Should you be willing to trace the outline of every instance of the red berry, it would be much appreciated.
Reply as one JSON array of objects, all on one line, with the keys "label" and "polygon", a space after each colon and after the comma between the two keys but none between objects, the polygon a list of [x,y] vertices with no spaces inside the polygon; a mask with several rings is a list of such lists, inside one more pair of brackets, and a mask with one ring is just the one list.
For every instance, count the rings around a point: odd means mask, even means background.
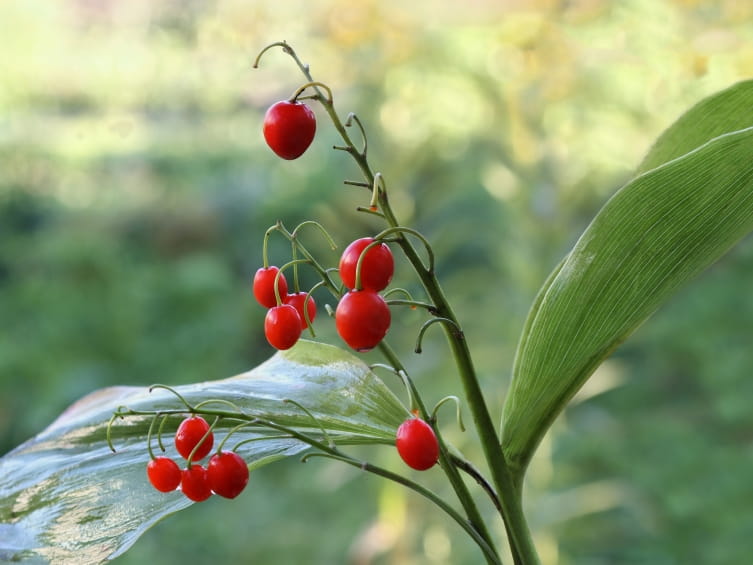
[{"label": "red berry", "polygon": [[[360,276],[360,288],[377,292],[386,288],[392,278],[394,271],[394,261],[392,253],[388,246],[382,242],[370,248],[365,254],[361,263]],[[344,251],[341,257],[339,265],[339,273],[344,285],[349,289],[356,289],[356,279],[357,263],[364,249],[375,240],[371,238],[362,238],[352,242]]]},{"label": "red berry", "polygon": [[367,290],[354,291],[344,294],[337,307],[335,314],[336,328],[339,335],[349,346],[358,351],[367,351],[373,348],[384,338],[391,323],[391,314],[388,306],[382,297],[375,292]]},{"label": "red berry", "polygon": [[265,318],[264,328],[265,335],[269,343],[278,350],[286,350],[293,346],[299,338],[302,332],[302,325],[301,318],[296,308],[288,304],[272,307],[268,312]]},{"label": "red berry", "polygon": [[[274,281],[279,270],[275,265],[270,267],[257,269],[253,281],[253,292],[256,299],[261,305],[267,308],[271,308],[277,305],[277,300],[274,288]],[[280,295],[280,299],[283,304],[287,296],[288,286],[284,274],[280,274],[277,287]]]},{"label": "red berry", "polygon": [[271,106],[265,114],[263,129],[264,138],[269,146],[278,156],[288,160],[296,159],[304,153],[313,140],[316,129],[316,120],[313,111],[304,103],[285,101],[280,101]]},{"label": "red berry", "polygon": [[150,460],[147,466],[147,475],[150,482],[157,491],[164,492],[169,492],[177,489],[181,481],[181,471],[177,463],[168,457],[163,456],[159,456]]},{"label": "red berry", "polygon": [[212,494],[208,481],[206,469],[200,465],[191,465],[191,467],[183,470],[181,478],[181,489],[185,496],[195,502],[200,502],[209,498]]},{"label": "red berry", "polygon": [[194,416],[186,419],[179,426],[175,436],[175,444],[176,448],[182,457],[187,459],[195,447],[201,442],[201,444],[194,455],[193,461],[198,461],[204,458],[211,450],[213,446],[213,433],[210,432],[203,442],[202,439],[210,428],[209,424],[201,416]]},{"label": "red berry", "polygon": [[[304,312],[304,304],[308,295],[306,292],[299,292],[287,296],[285,303],[294,307],[298,313],[301,320],[301,325],[302,329],[306,329],[308,327]],[[306,308],[310,322],[313,322],[316,316],[317,310],[313,296],[311,296],[306,304]]]},{"label": "red berry", "polygon": [[207,475],[209,486],[213,492],[223,497],[232,499],[239,495],[247,485],[249,478],[249,471],[246,462],[236,452],[223,452],[218,454],[214,454],[209,460],[207,467]]},{"label": "red berry", "polygon": [[429,424],[419,418],[409,418],[398,427],[396,438],[396,446],[399,454],[406,464],[415,470],[426,470],[432,467],[437,461],[439,457],[439,446],[435,433]]}]

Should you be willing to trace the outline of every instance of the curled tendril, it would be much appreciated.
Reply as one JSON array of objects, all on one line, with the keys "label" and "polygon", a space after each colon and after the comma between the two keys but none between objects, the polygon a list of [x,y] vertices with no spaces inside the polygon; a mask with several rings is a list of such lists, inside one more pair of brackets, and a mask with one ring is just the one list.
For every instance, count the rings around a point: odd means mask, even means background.
[{"label": "curled tendril", "polygon": [[434,272],[435,264],[435,258],[433,250],[430,243],[423,234],[416,230],[405,226],[398,226],[394,227],[391,227],[384,230],[375,236],[375,239],[383,239],[393,234],[409,234],[415,236],[420,241],[426,250],[428,261],[428,266],[424,264],[424,268],[430,273]]},{"label": "curled tendril", "polygon": [[220,404],[225,405],[230,407],[238,413],[238,415],[246,416],[242,409],[236,404],[231,401],[225,399],[217,398],[212,399],[208,399],[201,402],[195,406],[195,410],[197,411],[201,409],[205,406],[209,404]]},{"label": "curled tendril", "polygon": [[312,294],[318,288],[326,286],[326,283],[323,279],[314,285],[309,291],[304,299],[303,305],[302,305],[304,320],[307,326],[312,337],[316,337],[313,327],[313,323],[309,316],[308,307],[309,302],[313,299]]},{"label": "curled tendril", "polygon": [[294,400],[290,399],[284,399],[282,402],[292,404],[302,410],[316,425],[321,431],[325,440],[330,448],[334,448],[335,444],[331,437],[323,425],[308,409],[298,402]]},{"label": "curled tendril", "polygon": [[354,122],[359,130],[361,134],[363,142],[363,147],[360,153],[366,159],[368,148],[368,142],[367,137],[364,126],[358,117],[354,112],[350,112],[347,117],[344,123],[345,127],[351,127]]},{"label": "curled tendril", "polygon": [[[274,284],[274,290],[275,294],[276,302],[279,307],[284,302],[280,293],[279,287],[280,281],[280,277],[282,277],[284,270],[290,268],[291,266],[295,269],[297,265],[304,264],[311,264],[312,262],[308,259],[293,259],[280,267],[278,271],[275,275]],[[297,270],[294,276],[297,281]]]},{"label": "curled tendril", "polygon": [[149,391],[150,393],[157,389],[162,389],[166,390],[176,396],[186,407],[188,412],[193,413],[196,411],[196,408],[191,405],[184,397],[173,388],[167,385],[159,384],[154,384],[149,387]]},{"label": "curled tendril", "polygon": [[462,333],[462,331],[455,321],[448,318],[440,317],[435,317],[423,324],[419,331],[419,332],[414,350],[419,355],[422,351],[422,339],[427,329],[432,325],[437,323],[441,323],[452,328],[455,332]]},{"label": "curled tendril", "polygon": [[156,422],[161,416],[160,412],[156,412],[152,420],[148,429],[147,438],[147,449],[150,459],[150,460],[154,460],[155,456],[153,452],[151,443],[154,427]]},{"label": "curled tendril", "polygon": [[[415,300],[410,293],[410,292],[405,289],[400,287],[396,287],[389,290],[383,294],[383,297],[389,305],[393,305],[408,306],[412,309],[421,308],[426,310],[431,313],[435,313],[435,306],[426,302]],[[388,298],[395,294],[403,294],[406,298],[404,299],[390,299]]]},{"label": "curled tendril", "polygon": [[112,442],[111,433],[111,429],[114,422],[118,417],[122,417],[119,411],[120,406],[117,411],[113,413],[108,423],[106,430],[106,439],[108,446],[113,453],[116,453],[116,450]]},{"label": "curled tendril", "polygon": [[406,390],[408,397],[408,406],[410,407],[409,412],[414,413],[419,410],[419,405],[417,397],[418,393],[411,379],[405,371],[389,365],[378,363],[376,363],[369,366],[370,369],[380,368],[385,369],[399,377]]},{"label": "curled tendril", "polygon": [[269,267],[268,254],[268,242],[271,235],[274,231],[279,231],[284,228],[282,228],[282,224],[278,221],[276,224],[267,228],[263,237],[262,252],[263,268],[266,269]]},{"label": "curled tendril", "polygon": [[204,442],[212,433],[214,429],[218,423],[221,419],[221,417],[217,416],[202,437],[197,443],[191,451],[187,460],[187,467],[190,468],[193,462],[193,459],[196,453],[201,447]]},{"label": "curled tendril", "polygon": [[292,238],[295,240],[302,228],[310,225],[318,229],[320,233],[324,236],[331,249],[334,250],[338,247],[329,233],[319,222],[312,220],[307,220],[298,224],[291,234]]},{"label": "curled tendril", "polygon": [[[249,427],[254,425],[253,422],[244,422],[237,425],[230,429],[227,433],[223,439],[219,444],[217,448],[217,453],[222,453],[222,449],[226,443],[234,433],[241,429],[245,427]],[[232,450],[234,451],[238,448],[237,447]]]},{"label": "curled tendril", "polygon": [[459,397],[452,395],[450,395],[443,398],[436,404],[431,413],[431,421],[436,422],[437,417],[437,413],[440,407],[444,404],[451,401],[455,403],[456,409],[456,417],[459,427],[462,432],[466,431],[463,423],[461,407]]},{"label": "curled tendril", "polygon": [[374,238],[374,240],[364,247],[364,248],[360,253],[358,259],[356,263],[355,274],[355,289],[361,289],[361,277],[362,265],[366,255],[368,251],[377,246],[382,244],[382,240]]},{"label": "curled tendril", "polygon": [[[333,96],[330,87],[324,83],[317,81],[310,81],[300,86],[288,100],[294,102],[299,99],[304,91],[310,88],[315,89],[316,94],[310,97],[330,105],[333,104]],[[324,97],[319,89],[323,89],[326,93]]]},{"label": "curled tendril", "polygon": [[161,422],[157,432],[157,437],[158,445],[163,453],[166,451],[165,447],[162,441],[162,432],[166,423],[168,418],[167,414],[163,414]]},{"label": "curled tendril", "polygon": [[293,49],[288,44],[286,41],[279,41],[270,44],[263,48],[258,54],[252,66],[254,69],[258,68],[262,56],[269,50],[276,47],[281,47],[284,52],[292,56],[297,59],[296,55]]}]

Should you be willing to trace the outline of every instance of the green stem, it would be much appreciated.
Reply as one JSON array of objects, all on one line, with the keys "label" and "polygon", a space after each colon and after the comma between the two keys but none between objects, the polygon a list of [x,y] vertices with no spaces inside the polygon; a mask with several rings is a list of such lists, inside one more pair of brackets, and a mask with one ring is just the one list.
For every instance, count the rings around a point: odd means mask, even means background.
[{"label": "green stem", "polygon": [[[475,372],[470,353],[464,334],[433,272],[424,267],[415,249],[407,239],[401,238],[398,243],[418,274],[435,307],[437,317],[452,321],[452,324],[442,324],[450,346],[486,459],[491,471],[494,483],[499,495],[503,519],[516,563],[531,565],[540,563],[523,511],[521,493],[505,458],[498,439],[498,434],[493,423]],[[382,209],[390,225],[399,225],[388,203],[385,199],[382,203]]]},{"label": "green stem", "polygon": [[316,440],[291,428],[279,425],[269,421],[258,419],[259,423],[267,427],[288,433],[294,438],[302,441],[314,447],[329,456],[353,466],[378,475],[406,486],[425,497],[437,505],[463,528],[480,547],[489,565],[503,565],[496,551],[482,531],[477,530],[473,524],[466,520],[451,506],[432,491],[405,477],[369,463],[354,459],[342,453],[335,447]]},{"label": "green stem", "polygon": [[[411,242],[400,232],[397,237],[397,242],[418,275],[427,293],[436,307],[436,316],[453,322],[443,325],[482,446],[485,457],[491,471],[494,484],[499,494],[502,514],[515,563],[521,565],[535,565],[540,563],[523,511],[520,481],[515,478],[501,448],[498,433],[492,420],[477,378],[468,346],[462,329],[440,286],[433,269],[425,266]],[[351,155],[362,172],[368,185],[375,186],[375,176],[368,162],[365,151],[359,152],[335,110],[331,97],[325,95],[317,85],[310,85],[346,145],[342,149]],[[486,528],[464,484],[452,462],[445,461],[444,467],[472,523],[484,533]],[[390,206],[386,191],[378,190],[378,200],[385,220],[391,228],[402,228]],[[307,65],[302,63],[295,52],[286,44],[279,44],[294,60],[309,81],[314,82]],[[398,370],[402,366],[386,344],[381,349],[390,353],[387,357]],[[452,476],[457,475],[457,482]]]},{"label": "green stem", "polygon": [[[453,461],[453,457],[450,453],[442,437],[424,403],[418,391],[410,379],[406,379],[411,397],[423,419],[429,422],[435,430],[440,449],[440,463],[468,517],[469,522],[490,547],[494,548],[491,536],[474,500]],[[386,342],[382,341],[378,347],[381,352],[387,359],[394,369],[407,375],[405,369],[396,354]]]}]

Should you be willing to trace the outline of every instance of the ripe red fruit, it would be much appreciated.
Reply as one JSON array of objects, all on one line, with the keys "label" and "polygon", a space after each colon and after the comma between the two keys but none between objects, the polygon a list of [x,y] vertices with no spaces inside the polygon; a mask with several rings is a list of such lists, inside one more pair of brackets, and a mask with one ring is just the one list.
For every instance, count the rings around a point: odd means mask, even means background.
[{"label": "ripe red fruit", "polygon": [[[304,329],[308,328],[304,312],[304,304],[308,295],[306,292],[298,292],[300,293],[289,294],[286,299],[285,303],[294,307],[298,313],[301,319],[301,328]],[[308,314],[309,320],[313,323],[317,313],[316,305],[313,296],[311,296],[306,304],[306,309]]]},{"label": "ripe red fruit", "polygon": [[335,317],[337,332],[346,343],[355,350],[363,352],[372,349],[384,338],[391,323],[391,316],[389,308],[384,299],[375,292],[367,290],[354,290],[344,295],[336,308]]},{"label": "ripe red fruit", "polygon": [[185,419],[179,426],[175,436],[175,445],[177,450],[183,458],[187,459],[195,447],[201,442],[201,444],[194,455],[193,461],[198,461],[204,458],[211,450],[213,446],[213,433],[210,432],[203,442],[202,439],[210,428],[209,424],[201,416],[194,416]]},{"label": "ripe red fruit", "polygon": [[[268,266],[270,267],[257,269],[253,281],[253,293],[257,301],[263,306],[267,308],[271,308],[277,305],[277,299],[275,295],[274,284],[275,279],[279,270],[277,266]],[[277,287],[280,295],[281,302],[284,302],[287,296],[288,286],[284,274],[280,274]]]},{"label": "ripe red fruit", "polygon": [[155,489],[161,492],[168,492],[176,490],[181,482],[181,471],[177,463],[168,457],[163,456],[159,456],[150,460],[147,466],[147,473],[148,479]]},{"label": "ripe red fruit", "polygon": [[207,467],[207,477],[210,488],[215,493],[223,497],[232,499],[239,495],[247,485],[249,478],[249,471],[246,462],[236,452],[223,452],[218,454],[214,454],[209,460]]},{"label": "ripe red fruit", "polygon": [[263,134],[268,145],[278,156],[288,160],[296,159],[304,153],[313,140],[316,129],[316,120],[313,112],[305,103],[286,101],[275,102],[266,112],[263,125]]},{"label": "ripe red fruit", "polygon": [[[385,243],[379,243],[370,248],[365,254],[361,263],[360,276],[360,288],[377,292],[386,288],[392,278],[394,271],[394,259],[391,251]],[[356,289],[356,281],[357,263],[364,249],[375,240],[367,237],[353,241],[344,251],[341,257],[339,265],[339,273],[344,285],[349,289]]]},{"label": "ripe red fruit", "polygon": [[288,304],[272,307],[268,312],[265,318],[264,328],[265,335],[269,343],[278,350],[286,350],[293,346],[299,338],[302,332],[302,325],[301,318],[296,308]]},{"label": "ripe red fruit", "polygon": [[200,465],[191,465],[191,467],[183,470],[181,478],[181,489],[185,496],[195,502],[200,502],[209,498],[212,494],[207,478],[207,472],[205,468]]},{"label": "ripe red fruit", "polygon": [[438,441],[434,432],[430,425],[420,418],[409,418],[398,427],[396,438],[396,447],[400,456],[409,467],[418,470],[426,470],[432,467],[437,461],[439,457],[439,448]]}]

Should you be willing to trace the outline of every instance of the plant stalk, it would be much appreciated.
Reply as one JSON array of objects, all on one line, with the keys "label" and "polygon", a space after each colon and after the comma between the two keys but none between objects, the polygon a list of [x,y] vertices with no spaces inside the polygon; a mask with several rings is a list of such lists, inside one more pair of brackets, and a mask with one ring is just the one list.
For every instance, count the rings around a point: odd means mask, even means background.
[{"label": "plant stalk", "polygon": [[[399,245],[414,268],[436,308],[436,317],[445,318],[452,324],[442,324],[455,361],[464,391],[499,498],[506,531],[516,565],[536,565],[540,563],[522,508],[521,482],[516,480],[502,450],[499,440],[499,435],[492,420],[476,375],[469,349],[462,329],[440,286],[433,269],[425,266],[413,244],[398,229],[396,238]],[[384,218],[391,228],[401,227],[390,206],[386,191],[375,185],[375,175],[368,162],[366,152],[357,149],[335,109],[331,97],[324,94],[311,75],[308,66],[302,63],[295,52],[285,43],[278,43],[294,60],[308,80],[318,99],[331,119],[334,126],[345,143],[345,147],[338,147],[351,155],[361,170],[368,185],[374,187]],[[473,531],[486,531],[473,501],[453,464],[442,465],[446,471],[453,468],[460,479],[457,485],[448,471],[450,479],[467,513],[479,521]],[[395,355],[386,355],[397,369],[402,367]],[[381,351],[391,351],[385,344]]]}]

